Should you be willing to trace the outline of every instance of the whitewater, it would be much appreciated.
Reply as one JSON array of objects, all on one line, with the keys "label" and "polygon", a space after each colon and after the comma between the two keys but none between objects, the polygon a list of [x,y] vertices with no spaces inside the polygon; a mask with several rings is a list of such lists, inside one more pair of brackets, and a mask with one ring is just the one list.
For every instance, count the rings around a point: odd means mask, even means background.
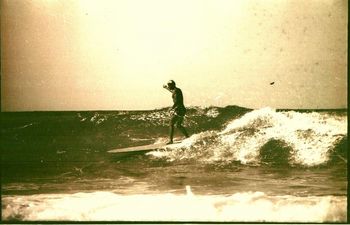
[{"label": "whitewater", "polygon": [[181,145],[176,147],[182,151],[175,150],[149,153],[159,157],[168,157],[170,160],[194,158],[208,163],[215,162],[227,162],[238,161],[244,164],[261,163],[261,151],[264,146],[272,141],[276,142],[282,147],[275,150],[280,152],[271,154],[282,154],[285,159],[281,158],[275,160],[287,160],[290,165],[294,165],[313,166],[327,163],[336,146],[337,146],[347,133],[347,117],[337,117],[315,113],[300,113],[291,111],[287,112],[277,112],[270,108],[264,108],[246,114],[239,119],[228,122],[227,126],[221,131],[208,131],[193,135],[192,137],[183,141]]}]

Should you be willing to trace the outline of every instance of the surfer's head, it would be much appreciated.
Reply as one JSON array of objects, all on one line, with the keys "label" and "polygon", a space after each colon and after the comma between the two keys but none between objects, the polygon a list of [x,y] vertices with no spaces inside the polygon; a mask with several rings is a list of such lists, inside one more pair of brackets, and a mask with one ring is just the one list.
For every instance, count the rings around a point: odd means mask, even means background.
[{"label": "surfer's head", "polygon": [[176,87],[176,86],[175,82],[173,80],[169,80],[167,84],[167,85],[171,91],[172,90]]}]

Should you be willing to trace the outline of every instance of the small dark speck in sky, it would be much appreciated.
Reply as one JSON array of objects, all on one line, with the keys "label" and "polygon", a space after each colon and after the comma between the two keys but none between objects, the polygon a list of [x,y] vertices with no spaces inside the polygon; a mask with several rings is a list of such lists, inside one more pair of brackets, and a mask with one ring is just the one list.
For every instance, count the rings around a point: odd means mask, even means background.
[{"label": "small dark speck in sky", "polygon": [[275,82],[271,82],[270,85],[274,85]]}]

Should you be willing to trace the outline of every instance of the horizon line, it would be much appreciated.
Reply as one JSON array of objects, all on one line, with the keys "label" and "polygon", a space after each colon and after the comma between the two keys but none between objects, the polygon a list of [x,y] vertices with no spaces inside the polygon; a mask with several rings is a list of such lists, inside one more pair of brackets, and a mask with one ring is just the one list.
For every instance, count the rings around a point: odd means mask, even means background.
[{"label": "horizon line", "polygon": [[[3,111],[1,108],[1,113],[25,113],[44,112],[106,112],[125,111],[129,112],[136,111],[134,112],[141,111],[154,111],[166,109],[172,107],[170,106],[166,106],[168,107],[163,107],[151,109],[91,109],[81,110],[77,109],[65,110],[15,110]],[[276,110],[278,111],[283,110],[312,111],[339,111],[348,110],[347,106],[343,108],[342,107],[336,108],[277,108],[268,106],[257,108],[250,108],[237,105],[217,106],[212,106],[214,105],[210,106],[206,106],[208,107],[200,106],[190,106],[186,107],[187,109],[196,108],[217,108],[236,107],[251,110],[256,110],[264,108],[271,108]]]}]

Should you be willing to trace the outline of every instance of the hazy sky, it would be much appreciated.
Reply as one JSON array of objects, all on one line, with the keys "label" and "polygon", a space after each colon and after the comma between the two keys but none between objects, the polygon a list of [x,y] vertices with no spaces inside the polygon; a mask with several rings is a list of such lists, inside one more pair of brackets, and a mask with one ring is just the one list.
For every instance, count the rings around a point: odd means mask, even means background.
[{"label": "hazy sky", "polygon": [[151,109],[172,105],[171,94],[161,87],[170,79],[174,79],[183,92],[186,106],[237,105],[252,108],[269,106],[275,108],[347,108],[347,0],[162,0],[1,0],[1,111],[42,110],[96,110]]}]

